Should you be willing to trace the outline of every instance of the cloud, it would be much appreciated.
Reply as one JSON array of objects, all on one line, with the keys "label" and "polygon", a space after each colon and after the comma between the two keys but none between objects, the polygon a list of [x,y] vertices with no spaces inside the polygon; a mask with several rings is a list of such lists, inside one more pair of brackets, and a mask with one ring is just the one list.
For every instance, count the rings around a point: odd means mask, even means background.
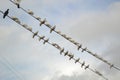
[{"label": "cloud", "polygon": [[[71,26],[71,30],[74,35],[74,36],[79,37],[80,35],[80,38],[84,39],[84,38],[88,39],[92,39],[96,37],[99,38],[97,37],[101,38],[101,36],[106,36],[110,35],[110,36],[118,34],[120,32],[119,29],[120,31],[119,27],[120,23],[119,24],[120,15],[119,17],[120,11],[120,10],[115,10],[115,9],[113,10],[114,9],[110,9],[108,10],[103,12],[99,12],[91,13],[80,15],[81,16],[77,18],[77,16],[75,20],[76,20],[74,24]],[[118,2],[117,5],[118,7],[116,9],[119,7],[120,5]],[[79,34],[79,36],[75,35],[78,34]],[[71,19],[70,23],[72,21]],[[75,27],[72,27],[73,26]]]},{"label": "cloud", "polygon": [[[120,63],[118,62],[120,61],[119,54],[120,50],[119,52],[120,43],[119,45],[120,36],[119,38],[120,30],[120,22],[119,24],[120,16],[120,2],[115,2],[108,7],[106,11],[94,12],[86,14],[82,14],[79,18],[78,15],[74,16],[72,19],[66,20],[65,24],[70,26],[71,27],[71,31],[73,34],[72,36],[78,37],[76,39],[82,38],[79,40],[83,40],[81,39],[88,41],[89,46],[91,44],[92,46],[92,44],[97,47],[99,45],[94,45],[97,40],[97,44],[101,45],[100,46],[100,47],[103,51],[101,52],[103,52],[101,56],[102,56],[110,62],[114,64],[119,67]],[[64,74],[60,76],[57,75],[53,76],[54,77],[50,80],[77,80],[81,79],[83,80],[87,80],[91,78],[93,80],[99,79],[102,80],[99,78],[91,77],[90,73],[85,74],[84,72],[82,75],[78,74],[78,75],[73,74],[69,76]],[[110,79],[112,80],[112,79],[116,80],[120,78],[118,75],[119,75],[119,71],[114,70],[116,69],[111,69],[111,71],[108,67],[108,65],[103,64],[105,63],[100,63],[98,67],[97,65],[97,69],[99,70]],[[91,43],[89,44],[89,42],[93,42]],[[76,72],[75,72],[76,74],[78,73]],[[75,20],[74,22],[72,21]],[[96,51],[98,51],[97,49]],[[95,64],[94,62],[93,64]],[[113,75],[114,73],[114,77]],[[87,78],[86,76],[87,74]],[[70,23],[72,24],[69,24]],[[98,42],[99,41],[99,43]]]}]

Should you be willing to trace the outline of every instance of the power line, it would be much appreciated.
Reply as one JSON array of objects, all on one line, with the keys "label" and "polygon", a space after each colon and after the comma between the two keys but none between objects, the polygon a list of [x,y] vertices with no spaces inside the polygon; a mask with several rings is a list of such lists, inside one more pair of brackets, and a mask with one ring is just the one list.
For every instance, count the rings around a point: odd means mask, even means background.
[{"label": "power line", "polygon": [[16,70],[13,66],[5,57],[1,56],[2,61],[5,61],[0,63],[2,63],[2,64],[6,66],[7,69],[8,67],[8,71],[9,70],[15,75],[17,79],[22,80],[24,80],[23,76]]},{"label": "power line", "polygon": [[[109,80],[107,78],[103,76],[100,72],[89,67],[89,65],[86,66],[84,61],[83,63],[79,61],[79,59],[74,58],[74,55],[70,52],[69,51],[65,52],[64,52],[64,48],[60,47],[58,44],[49,42],[49,39],[45,39],[45,36],[42,36],[38,35],[38,31],[34,32],[33,32],[31,27],[30,27],[26,24],[22,24],[20,20],[16,17],[10,17],[8,14],[7,17],[8,17],[12,20],[16,22],[16,23],[20,25],[24,28],[31,32],[33,35],[33,39],[35,36],[38,37],[39,41],[42,40],[44,41],[43,44],[47,43],[51,45],[59,50],[60,50],[60,54],[64,53],[64,57],[65,56],[68,56],[70,61],[72,58],[74,61],[82,65],[80,66],[83,67],[84,66],[86,70],[88,67],[89,70],[100,76],[106,80]],[[4,13],[0,10],[0,11],[3,15]]]},{"label": "power line", "polygon": [[[53,27],[48,23],[46,19],[42,20],[41,19],[40,17],[36,16],[34,16],[34,12],[30,10],[28,10],[28,11],[23,8],[20,6],[19,8],[23,10],[23,11],[27,13],[40,22],[40,26],[44,25],[43,24],[47,27],[50,28],[50,33],[52,33],[52,31],[53,31],[61,36],[67,40],[72,43],[79,48],[77,48],[78,50],[81,49],[81,52],[85,52],[84,51],[95,57],[105,63],[111,67],[109,68],[114,68],[120,71],[120,68],[119,68],[113,64],[101,57],[97,54],[92,52],[88,49],[86,48],[88,47],[83,48],[82,46],[83,45],[75,41],[70,37],[69,37],[66,35],[61,33],[61,31],[59,31],[55,30],[56,26],[53,26]],[[13,4],[18,5],[20,4],[15,2],[11,0],[10,0]]]}]

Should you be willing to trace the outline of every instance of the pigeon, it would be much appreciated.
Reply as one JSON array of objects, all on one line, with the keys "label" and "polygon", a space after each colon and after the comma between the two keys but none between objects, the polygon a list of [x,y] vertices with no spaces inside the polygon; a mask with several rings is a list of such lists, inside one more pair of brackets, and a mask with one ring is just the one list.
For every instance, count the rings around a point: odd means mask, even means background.
[{"label": "pigeon", "polygon": [[9,11],[9,9],[7,9],[4,13],[3,18],[4,18],[8,15]]},{"label": "pigeon", "polygon": [[16,5],[17,5],[17,8],[20,8],[20,4],[21,0],[14,0]]}]

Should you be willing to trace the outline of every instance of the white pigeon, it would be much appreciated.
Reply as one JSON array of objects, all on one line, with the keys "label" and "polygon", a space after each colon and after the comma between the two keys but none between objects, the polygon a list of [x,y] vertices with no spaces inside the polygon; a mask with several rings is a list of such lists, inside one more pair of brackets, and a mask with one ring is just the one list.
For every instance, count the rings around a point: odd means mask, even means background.
[{"label": "white pigeon", "polygon": [[21,0],[14,0],[14,1],[18,8],[20,8],[20,4]]}]

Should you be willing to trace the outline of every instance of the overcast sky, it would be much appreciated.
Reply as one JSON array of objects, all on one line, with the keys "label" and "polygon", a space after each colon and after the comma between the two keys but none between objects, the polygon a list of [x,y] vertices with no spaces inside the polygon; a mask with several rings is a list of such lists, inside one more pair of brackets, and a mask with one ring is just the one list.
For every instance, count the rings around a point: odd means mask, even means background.
[{"label": "overcast sky", "polygon": [[[87,48],[101,56],[105,59],[112,63],[116,66],[120,68],[120,32],[120,0],[21,0],[21,6],[23,7],[27,10],[29,9],[33,11],[35,15],[39,16],[43,19],[46,18],[48,22],[52,25],[56,25],[56,30],[59,30],[67,35],[71,37],[78,42],[83,44],[83,47],[87,47]],[[33,40],[31,33],[23,28],[19,25],[12,21],[8,18],[2,19],[3,16],[0,12],[0,80],[105,80],[99,76],[88,70],[83,70],[85,69],[81,68],[79,64],[74,64],[73,60],[69,61],[69,58],[59,54],[60,51],[48,44],[43,45],[43,41],[39,42],[36,36]],[[27,24],[33,28],[33,31],[39,31],[40,36],[45,34],[46,38],[50,38],[50,42],[54,42],[58,43],[61,47],[65,47],[65,50],[69,50],[70,52],[74,53],[76,58],[80,57],[83,63],[83,61],[85,61],[87,65],[88,63],[92,69],[96,69],[99,71],[110,80],[119,80],[120,78],[120,71],[118,71],[114,69],[110,69],[109,66],[97,59],[87,53],[86,52],[82,53],[79,51],[77,51],[77,47],[71,43],[55,33],[49,34],[49,28],[48,28],[44,26],[40,27],[38,21],[22,11],[21,9],[17,9],[17,7],[8,0],[0,0],[0,10],[4,11],[8,9],[9,8],[10,9],[9,14],[11,16],[17,16],[22,22]]]}]

